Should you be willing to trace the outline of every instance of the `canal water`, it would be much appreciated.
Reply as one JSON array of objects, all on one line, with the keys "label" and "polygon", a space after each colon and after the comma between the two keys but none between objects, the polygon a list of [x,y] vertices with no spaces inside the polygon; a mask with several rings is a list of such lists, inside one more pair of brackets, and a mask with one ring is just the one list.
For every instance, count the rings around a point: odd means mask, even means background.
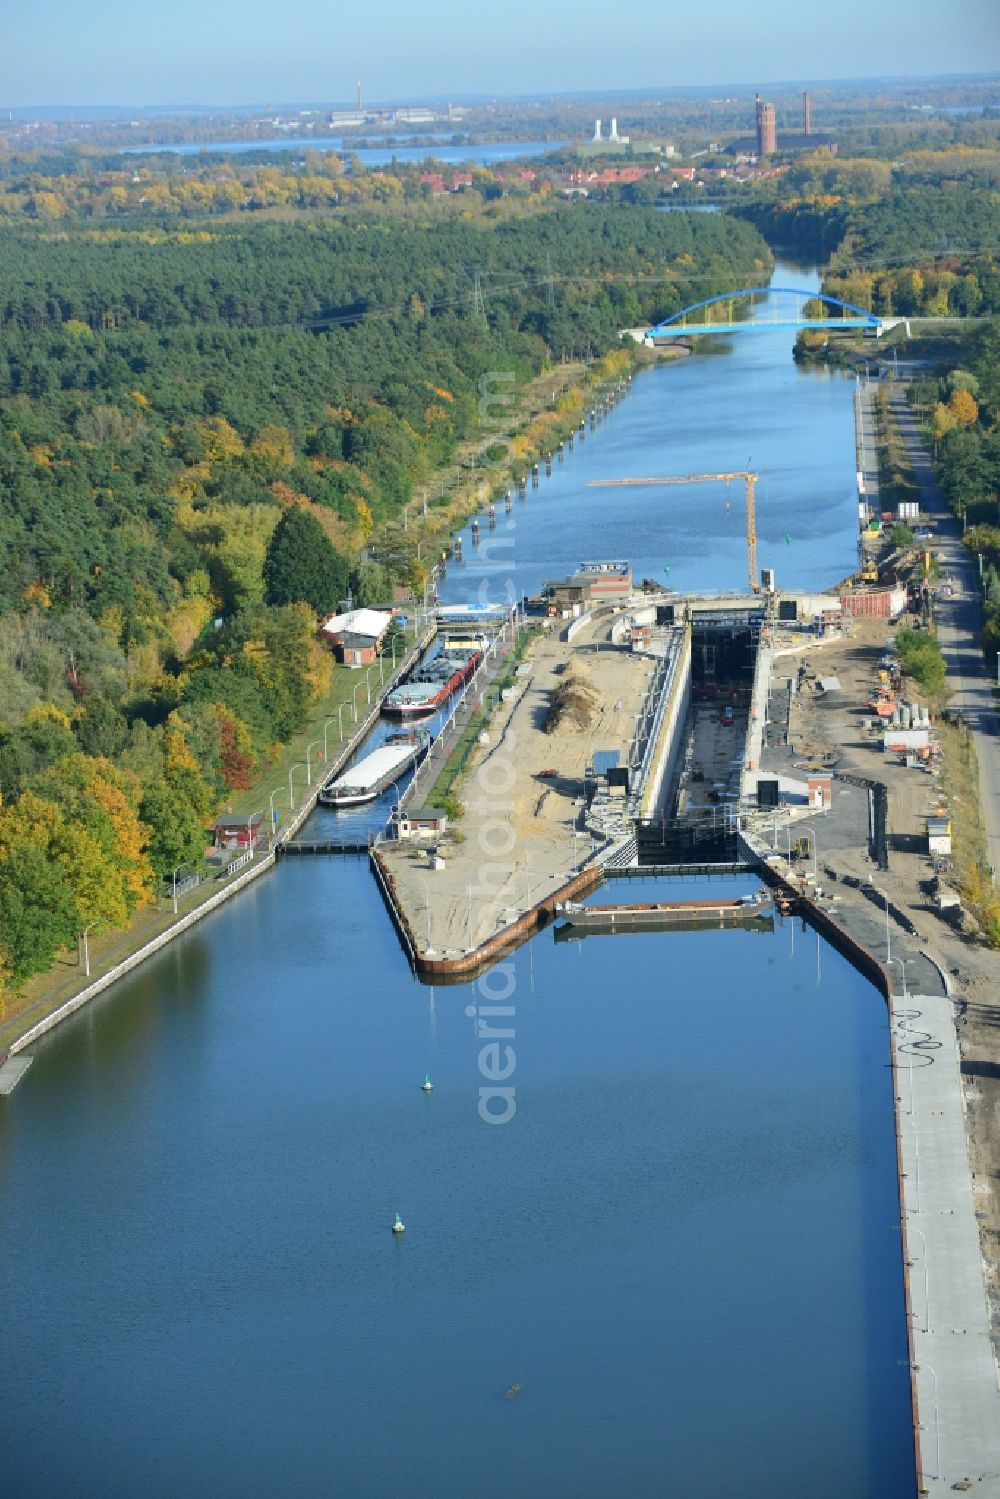
[{"label": "canal water", "polygon": [[[362,858],[290,860],[35,1047],[33,1068],[0,1113],[0,1260],[5,1270],[2,1436],[5,1491],[24,1499],[185,1499],[188,1494],[414,1495],[605,1499],[608,1494],[899,1499],[914,1493],[886,1013],[879,995],[814,934],[787,922],[773,932],[645,933],[557,942],[548,930],[478,984],[431,988],[413,981]],[[666,525],[643,491],[624,491],[607,533],[581,481],[613,460],[647,473],[761,464],[777,506],[798,516],[784,576],[827,583],[852,551],[850,387],[793,370],[788,336],[756,335],[754,344],[652,372],[553,478],[516,510],[516,566],[524,587],[610,549],[649,571],[666,550],[680,571],[676,586],[741,582],[739,547],[718,507],[689,513],[685,490]],[[483,1024],[515,1031],[501,1043],[517,1110],[504,1126],[481,1119]],[[685,379],[697,382],[716,419],[693,446]],[[452,568],[447,597],[469,596],[473,573]],[[780,475],[781,424],[802,468]],[[717,444],[735,421],[742,429],[724,457]],[[747,378],[741,398],[729,373],[742,360]],[[641,899],[656,899],[665,886],[642,881]],[[397,1210],[408,1227],[398,1240],[388,1230]],[[483,1008],[501,1001],[514,1011],[500,1020]]]},{"label": "canal water", "polygon": [[[544,580],[570,574],[582,559],[619,557],[631,561],[637,581],[647,577],[680,591],[747,588],[744,487],[742,482],[635,488],[589,488],[590,481],[654,475],[685,475],[753,470],[760,474],[756,497],[759,565],[775,569],[779,586],[821,591],[856,569],[857,505],[852,399],[853,378],[840,371],[795,366],[790,356],[794,335],[790,330],[758,331],[704,338],[692,356],[662,364],[635,377],[629,395],[563,456],[515,505],[509,522],[500,504],[494,533],[481,518],[478,549],[467,526],[463,532],[463,563],[450,561],[446,592],[449,601],[531,594]],[[818,290],[819,269],[784,260],[775,265],[773,285]],[[769,315],[766,300],[756,312],[762,324]],[[692,303],[702,295],[695,280],[690,289]]]}]

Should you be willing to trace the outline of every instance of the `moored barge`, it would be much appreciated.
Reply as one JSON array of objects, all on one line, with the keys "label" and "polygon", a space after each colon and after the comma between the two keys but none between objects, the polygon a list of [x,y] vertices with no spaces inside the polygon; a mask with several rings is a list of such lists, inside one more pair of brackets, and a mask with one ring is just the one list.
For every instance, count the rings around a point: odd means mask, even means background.
[{"label": "moored barge", "polygon": [[431,735],[424,728],[406,732],[400,732],[389,735],[385,742],[318,792],[318,799],[321,804],[334,807],[352,806],[372,801],[404,774],[406,770],[420,762],[426,754],[431,742]]},{"label": "moored barge", "polygon": [[418,666],[403,683],[387,694],[382,706],[382,713],[392,717],[413,717],[433,713],[469,680],[482,660],[482,649],[445,649]]}]

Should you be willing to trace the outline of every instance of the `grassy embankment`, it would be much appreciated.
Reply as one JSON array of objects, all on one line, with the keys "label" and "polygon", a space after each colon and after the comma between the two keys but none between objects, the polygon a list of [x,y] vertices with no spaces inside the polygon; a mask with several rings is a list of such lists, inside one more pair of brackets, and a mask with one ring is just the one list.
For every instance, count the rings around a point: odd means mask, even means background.
[{"label": "grassy embankment", "polygon": [[501,706],[501,693],[515,683],[518,667],[540,633],[539,627],[522,633],[499,673],[485,691],[482,706],[472,714],[453,745],[446,762],[425,799],[427,805],[440,807],[453,819],[461,817],[464,809],[457,795],[457,789],[478,743],[480,734],[487,728]]},{"label": "grassy embankment", "polygon": [[[64,953],[52,968],[28,981],[17,993],[0,997],[0,1051],[7,1047],[18,1035],[166,930],[175,922],[170,893],[161,889],[154,904],[139,910],[127,928],[93,935],[89,938],[90,976],[86,976],[79,954]],[[263,832],[268,828],[271,793],[282,824],[289,816],[289,773],[292,777],[295,808],[301,806],[306,792],[306,749],[312,747],[312,787],[325,775],[322,743],[324,727],[329,724],[328,745],[331,762],[339,750],[338,708],[342,708],[345,744],[354,731],[353,704],[356,686],[365,681],[364,674],[335,666],[329,693],[311,709],[309,720],[250,789],[231,794],[223,810],[236,813],[263,813]],[[224,882],[207,875],[195,889],[178,898],[178,916],[185,916],[220,892]],[[368,711],[364,691],[357,693],[359,719]],[[412,631],[407,633],[407,650],[413,645],[415,637]],[[378,673],[372,683],[374,695]]]},{"label": "grassy embankment", "polygon": [[575,431],[600,390],[624,378],[639,364],[654,362],[656,358],[638,346],[610,352],[590,366],[578,361],[551,366],[515,393],[507,420],[490,422],[488,428],[460,445],[453,461],[418,487],[407,509],[406,530],[401,516],[390,521],[372,542],[373,548],[400,552],[420,546],[426,558],[448,550],[453,532],[491,499],[513,483]]},{"label": "grassy embankment", "polygon": [[879,490],[883,510],[891,510],[897,514],[900,503],[920,503],[920,490],[914,475],[908,449],[899,432],[891,408],[892,391],[889,383],[879,383],[874,405],[879,475]]},{"label": "grassy embankment", "polygon": [[989,877],[986,839],[981,816],[978,763],[971,733],[965,725],[939,724],[938,735],[942,751],[941,787],[952,823],[952,850],[953,880],[966,906],[978,923],[984,941],[992,948],[1000,948],[1000,896],[994,888]]}]

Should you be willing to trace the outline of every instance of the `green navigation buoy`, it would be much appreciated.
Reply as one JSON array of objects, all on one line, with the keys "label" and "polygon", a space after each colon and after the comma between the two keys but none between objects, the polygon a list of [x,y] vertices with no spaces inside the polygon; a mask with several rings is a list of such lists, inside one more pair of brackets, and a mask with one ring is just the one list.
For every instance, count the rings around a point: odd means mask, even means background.
[{"label": "green navigation buoy", "polygon": [[433,1086],[428,1074],[425,1074],[425,1079],[421,1086],[422,1091],[428,1093],[433,1090]]},{"label": "green navigation buoy", "polygon": [[405,1230],[405,1226],[402,1221],[398,1212],[396,1212],[393,1225],[392,1226],[392,1233],[396,1235],[404,1234]]}]

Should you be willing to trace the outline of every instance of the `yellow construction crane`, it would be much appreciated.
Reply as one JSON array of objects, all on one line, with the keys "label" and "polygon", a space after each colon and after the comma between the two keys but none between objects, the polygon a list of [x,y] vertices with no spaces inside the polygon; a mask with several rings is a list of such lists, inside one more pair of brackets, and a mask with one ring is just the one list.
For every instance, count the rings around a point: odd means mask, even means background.
[{"label": "yellow construction crane", "polygon": [[681,476],[657,476],[589,481],[588,487],[620,487],[670,485],[681,485],[742,479],[745,483],[747,562],[749,585],[753,592],[759,592],[760,586],[757,575],[757,542],[755,522],[755,488],[759,475],[749,470]]}]

